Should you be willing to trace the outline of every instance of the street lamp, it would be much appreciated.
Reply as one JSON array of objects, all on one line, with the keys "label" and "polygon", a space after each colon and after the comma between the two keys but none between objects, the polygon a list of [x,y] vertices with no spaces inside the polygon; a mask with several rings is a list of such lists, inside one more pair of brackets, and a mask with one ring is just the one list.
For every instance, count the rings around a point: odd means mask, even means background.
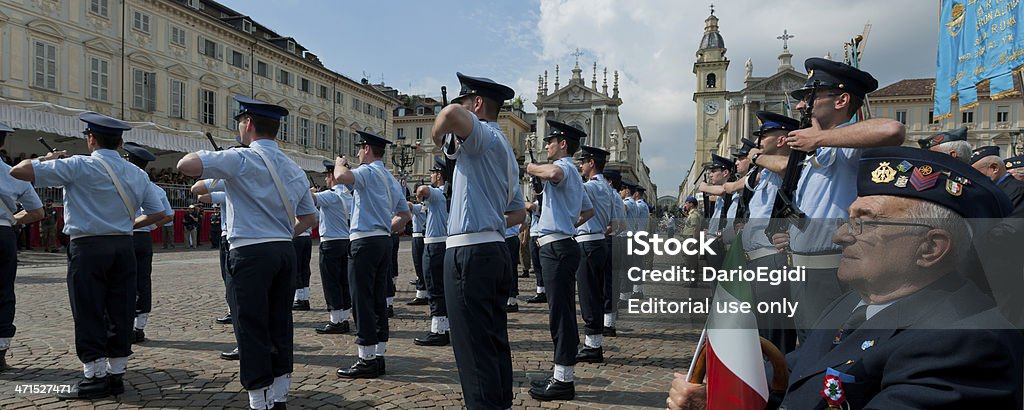
[{"label": "street lamp", "polygon": [[415,151],[416,147],[408,144],[397,144],[391,156],[391,160],[394,166],[399,169],[400,174],[403,179],[407,176],[406,169],[412,166],[415,161]]}]

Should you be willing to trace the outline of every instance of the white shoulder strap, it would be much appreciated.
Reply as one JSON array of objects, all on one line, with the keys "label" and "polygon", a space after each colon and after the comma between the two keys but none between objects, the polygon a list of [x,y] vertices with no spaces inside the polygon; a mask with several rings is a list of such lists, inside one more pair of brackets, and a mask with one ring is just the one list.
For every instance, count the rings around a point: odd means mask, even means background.
[{"label": "white shoulder strap", "polygon": [[258,149],[254,147],[251,147],[254,152],[259,156],[267,167],[269,172],[276,187],[283,205],[289,218],[289,224],[294,225],[296,220],[294,208],[286,193],[283,185],[278,175],[275,165]]},{"label": "white shoulder strap", "polygon": [[136,208],[128,197],[120,181],[108,163],[99,156],[92,156],[92,158],[97,160],[101,164],[108,174],[113,182],[114,185],[126,208],[131,220],[134,221],[136,216]]}]

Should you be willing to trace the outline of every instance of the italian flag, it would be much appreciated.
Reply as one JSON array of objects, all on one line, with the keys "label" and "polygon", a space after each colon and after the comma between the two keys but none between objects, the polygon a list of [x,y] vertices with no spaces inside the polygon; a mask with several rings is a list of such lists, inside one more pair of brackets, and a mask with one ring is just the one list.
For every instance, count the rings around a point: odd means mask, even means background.
[{"label": "italian flag", "polygon": [[[764,409],[768,399],[768,388],[756,320],[754,313],[716,313],[716,306],[724,306],[729,303],[749,302],[752,309],[757,308],[754,304],[750,284],[746,282],[719,282],[713,297],[713,304],[706,329],[706,377],[708,409]],[[722,269],[733,269],[745,263],[745,256],[740,238],[737,236],[725,258]]]}]

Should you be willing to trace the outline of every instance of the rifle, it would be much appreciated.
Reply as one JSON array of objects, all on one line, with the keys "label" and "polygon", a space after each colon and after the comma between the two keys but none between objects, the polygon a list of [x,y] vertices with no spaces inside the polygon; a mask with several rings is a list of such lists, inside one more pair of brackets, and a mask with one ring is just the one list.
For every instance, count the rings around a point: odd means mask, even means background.
[{"label": "rifle", "polygon": [[[701,192],[703,203],[703,214],[701,230],[709,229],[708,223],[713,212],[713,206],[710,201],[709,195],[705,192]],[[706,172],[708,168],[709,163],[704,163],[702,166],[702,170],[697,179],[701,180],[707,184],[708,181]]]},{"label": "rifle", "polygon": [[[532,190],[535,194],[539,194],[543,192],[543,182],[539,178],[535,176],[531,176],[530,182]],[[530,158],[531,163],[536,163],[532,147],[532,145],[529,145],[527,151],[528,149],[528,154]]]},{"label": "rifle", "polygon": [[219,151],[222,150],[215,141],[211,133],[206,131],[205,135],[212,145],[214,147],[215,151]]},{"label": "rifle", "polygon": [[[453,184],[452,179],[456,162],[455,156],[456,152],[456,141],[454,133],[447,133],[444,138],[444,142],[442,146],[442,151],[444,159],[444,167],[442,174],[445,183],[444,190],[444,195],[446,199],[446,206],[449,211],[451,210],[451,199],[452,193],[451,188]],[[444,108],[449,104],[446,86],[442,86],[441,90],[442,104]]]},{"label": "rifle", "polygon": [[[774,234],[786,232],[791,225],[801,229],[805,228],[807,221],[807,216],[794,204],[794,194],[799,182],[804,161],[810,153],[791,149],[782,183],[777,193],[772,210],[771,219],[765,233],[770,239]],[[810,92],[810,97],[805,109],[801,111],[800,129],[810,128],[812,124],[811,120],[816,92],[816,83]]]},{"label": "rifle", "polygon": [[51,146],[45,141],[43,137],[40,137],[36,140],[40,143],[46,148],[48,153],[51,152],[57,152],[57,150]]}]

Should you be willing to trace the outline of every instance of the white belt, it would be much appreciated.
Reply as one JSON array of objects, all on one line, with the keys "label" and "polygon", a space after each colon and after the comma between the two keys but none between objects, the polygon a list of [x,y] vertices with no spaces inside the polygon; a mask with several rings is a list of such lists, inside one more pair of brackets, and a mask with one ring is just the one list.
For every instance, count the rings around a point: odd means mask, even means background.
[{"label": "white belt", "polygon": [[562,233],[553,233],[537,238],[538,246],[543,246],[549,243],[570,238],[572,236]]},{"label": "white belt", "polygon": [[792,253],[790,256],[792,266],[801,266],[807,269],[833,269],[838,267],[842,257],[841,253],[815,255],[811,255]]},{"label": "white belt", "polygon": [[140,229],[136,229],[132,231],[134,232],[132,233],[147,233],[151,232],[150,230]]},{"label": "white belt", "polygon": [[303,233],[298,236],[300,237],[310,237],[311,235],[311,233]]},{"label": "white belt", "polygon": [[771,247],[763,247],[746,252],[746,256],[748,261],[750,261],[771,255],[776,254],[780,252],[777,248]]},{"label": "white belt", "polygon": [[504,242],[504,238],[501,233],[494,231],[485,231],[483,232],[479,232],[463,234],[453,235],[448,236],[446,240],[446,248],[452,248],[494,242]]},{"label": "white belt", "polygon": [[391,236],[388,232],[384,230],[372,230],[374,231],[362,232],[351,232],[349,238],[351,240],[355,240],[363,238],[379,236]]},{"label": "white belt", "polygon": [[424,237],[424,233],[422,232],[413,232],[412,235],[413,238],[419,238]]},{"label": "white belt", "polygon": [[602,233],[592,233],[590,234],[586,234],[576,235],[575,238],[576,242],[580,243],[585,242],[601,240],[605,240],[605,235]]},{"label": "white belt", "polygon": [[327,238],[321,237],[321,243],[326,242],[341,240],[347,240],[350,238],[344,237],[345,238],[339,237],[335,237]]},{"label": "white belt", "polygon": [[441,236],[437,237],[428,237],[424,238],[424,244],[426,244],[445,243],[448,237],[446,236]]},{"label": "white belt", "polygon": [[241,247],[271,242],[292,242],[292,238],[236,238],[236,239],[229,241],[229,249],[233,250]]},{"label": "white belt", "polygon": [[10,227],[12,226],[11,222],[6,219],[0,219],[0,226]]},{"label": "white belt", "polygon": [[131,233],[111,233],[107,234],[98,234],[96,235],[88,234],[69,236],[73,240],[83,238],[91,237],[104,236],[130,236],[133,234]]}]

